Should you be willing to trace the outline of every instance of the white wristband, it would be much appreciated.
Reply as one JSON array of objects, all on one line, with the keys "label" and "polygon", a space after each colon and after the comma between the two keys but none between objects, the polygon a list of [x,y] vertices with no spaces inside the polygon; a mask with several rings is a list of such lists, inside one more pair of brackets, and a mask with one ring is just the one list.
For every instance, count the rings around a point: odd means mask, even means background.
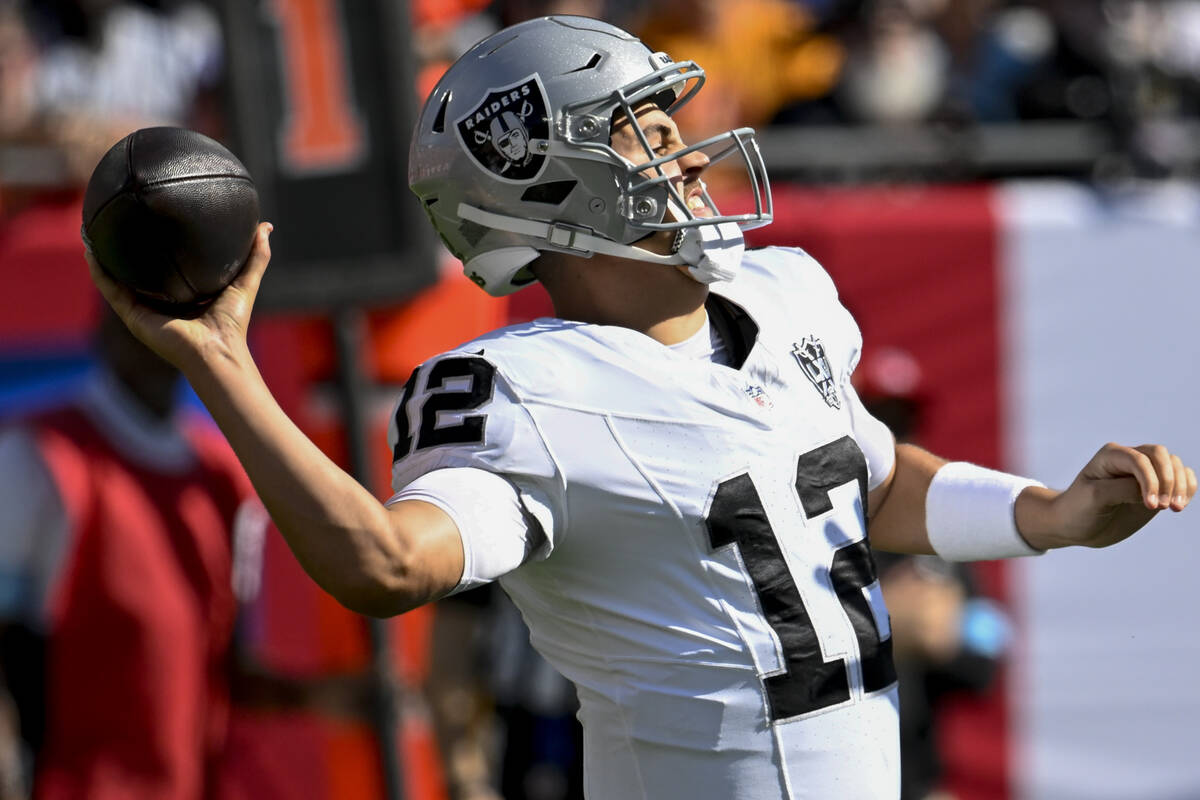
[{"label": "white wristband", "polygon": [[954,561],[986,560],[1022,556],[1039,555],[1043,552],[1033,548],[1019,535],[1014,516],[1014,507],[1017,496],[1027,486],[1042,486],[1038,481],[992,470],[964,462],[951,462],[940,468],[935,474],[927,493],[925,505],[926,526],[930,543],[935,552],[944,559]]}]

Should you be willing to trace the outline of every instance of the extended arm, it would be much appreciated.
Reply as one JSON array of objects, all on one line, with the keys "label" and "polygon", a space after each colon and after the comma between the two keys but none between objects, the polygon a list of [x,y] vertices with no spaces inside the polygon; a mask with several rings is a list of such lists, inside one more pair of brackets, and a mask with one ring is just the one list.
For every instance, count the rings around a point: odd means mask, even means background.
[{"label": "extended arm", "polygon": [[[1128,447],[1109,442],[1094,455],[1064,492],[1033,486],[1022,489],[1011,509],[1018,534],[1034,549],[1043,550],[1074,545],[1102,547],[1120,542],[1140,529],[1161,510],[1181,511],[1197,492],[1196,473],[1162,445]],[[908,553],[934,553],[926,523],[926,498],[937,473],[948,462],[913,445],[897,445],[893,474],[872,492],[869,504],[871,509],[870,532],[872,543],[880,549]]]},{"label": "extended arm", "polygon": [[437,506],[412,499],[386,506],[331,461],[296,427],[274,400],[251,357],[245,336],[251,309],[270,256],[268,240],[271,225],[261,224],[250,259],[240,275],[201,316],[190,320],[165,317],[138,303],[132,293],[112,281],[88,254],[93,278],[105,297],[137,337],[184,373],[235,451],[267,510],[304,569],[323,588],[350,609],[378,616],[400,613],[442,595],[457,585],[463,566],[461,539],[453,520]]}]

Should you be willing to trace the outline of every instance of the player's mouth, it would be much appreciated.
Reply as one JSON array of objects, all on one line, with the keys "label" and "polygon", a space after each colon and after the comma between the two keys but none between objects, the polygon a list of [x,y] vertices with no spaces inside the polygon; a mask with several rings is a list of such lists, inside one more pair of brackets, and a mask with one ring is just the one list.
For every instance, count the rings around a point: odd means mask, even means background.
[{"label": "player's mouth", "polygon": [[687,196],[686,201],[687,207],[694,217],[709,218],[713,217],[713,211],[705,203],[702,189],[698,188]]}]

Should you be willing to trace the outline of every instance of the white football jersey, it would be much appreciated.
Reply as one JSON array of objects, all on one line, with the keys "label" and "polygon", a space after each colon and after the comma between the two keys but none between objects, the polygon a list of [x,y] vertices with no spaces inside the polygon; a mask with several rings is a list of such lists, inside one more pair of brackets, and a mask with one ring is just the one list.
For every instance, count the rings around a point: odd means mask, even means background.
[{"label": "white football jersey", "polygon": [[425,472],[446,467],[477,467],[502,475],[517,487],[533,531],[523,565],[500,578],[525,617],[536,648],[578,687],[585,738],[586,791],[592,800],[835,798],[891,799],[899,795],[898,713],[888,620],[865,538],[866,493],[887,478],[895,448],[887,429],[864,412],[849,384],[862,339],[823,268],[800,250],[772,248],[748,252],[736,282],[714,285],[708,314],[726,341],[735,366],[690,359],[631,329],[544,319],[496,331],[421,365],[410,380],[393,421],[394,485],[398,490]]}]

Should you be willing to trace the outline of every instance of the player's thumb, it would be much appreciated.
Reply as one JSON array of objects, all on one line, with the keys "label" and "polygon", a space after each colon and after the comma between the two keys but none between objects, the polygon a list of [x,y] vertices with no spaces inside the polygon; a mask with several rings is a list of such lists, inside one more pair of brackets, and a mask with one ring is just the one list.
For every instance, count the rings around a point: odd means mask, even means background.
[{"label": "player's thumb", "polygon": [[85,258],[93,282],[102,296],[109,304],[117,315],[133,330],[136,325],[136,312],[139,308],[135,295],[131,290],[117,282],[106,272],[90,249],[85,249]]},{"label": "player's thumb", "polygon": [[269,238],[273,228],[273,224],[269,222],[261,222],[257,228],[254,241],[246,263],[233,284],[253,301],[257,294],[271,257]]},{"label": "player's thumb", "polygon": [[1110,507],[1125,504],[1143,504],[1143,491],[1137,479],[1131,476],[1093,479],[1089,482],[1094,498],[1098,505]]}]

